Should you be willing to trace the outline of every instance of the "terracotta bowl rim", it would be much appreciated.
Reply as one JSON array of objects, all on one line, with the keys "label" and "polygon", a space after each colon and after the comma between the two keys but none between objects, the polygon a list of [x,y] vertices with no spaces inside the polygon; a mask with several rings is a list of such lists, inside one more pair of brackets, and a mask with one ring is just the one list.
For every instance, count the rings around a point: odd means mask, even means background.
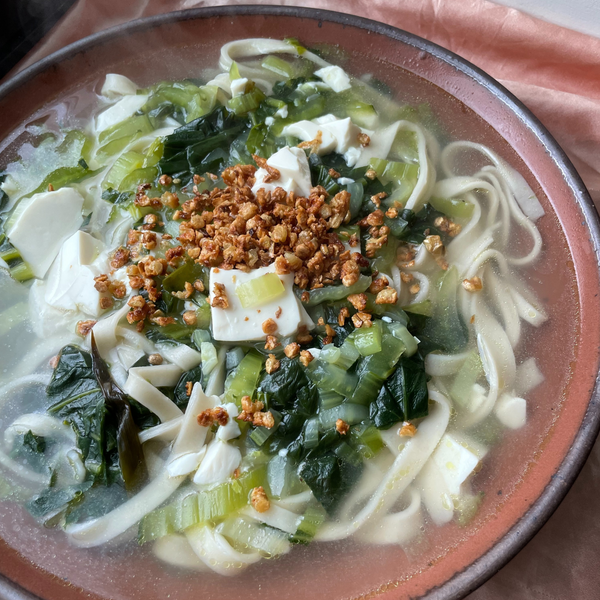
[{"label": "terracotta bowl rim", "polygon": [[[594,251],[597,266],[600,271],[600,218],[593,202],[580,176],[566,154],[546,128],[530,110],[508,90],[488,74],[457,54],[419,36],[380,22],[362,17],[326,10],[293,6],[231,5],[189,9],[151,16],[127,22],[94,34],[70,44],[25,68],[0,85],[0,100],[33,78],[74,55],[126,34],[180,21],[217,17],[281,16],[330,22],[364,29],[414,47],[451,66],[483,87],[506,106],[506,110],[514,113],[534,137],[543,143],[547,152],[555,161],[582,212]],[[584,418],[569,450],[545,489],[515,525],[488,551],[443,584],[427,593],[429,600],[450,600],[462,598],[481,585],[504,566],[528,543],[547,521],[566,495],[582,469],[600,430],[600,372],[596,380]],[[0,574],[0,600],[39,600],[35,596]]]}]

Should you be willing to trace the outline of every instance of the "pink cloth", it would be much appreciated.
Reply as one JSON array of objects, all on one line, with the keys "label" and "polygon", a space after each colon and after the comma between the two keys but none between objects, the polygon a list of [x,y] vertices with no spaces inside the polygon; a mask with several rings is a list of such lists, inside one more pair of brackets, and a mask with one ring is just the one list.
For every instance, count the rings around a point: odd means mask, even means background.
[{"label": "pink cloth", "polygon": [[[301,5],[353,14],[384,22],[416,34],[450,49],[478,66],[500,81],[536,114],[566,151],[580,173],[598,206],[600,206],[600,39],[574,32],[484,0],[311,0],[294,2],[274,0],[262,4]],[[597,504],[600,497],[600,445],[597,444],[580,477],[556,513],[527,547],[501,571],[469,597],[473,600],[528,600],[532,599],[563,600],[573,598],[588,600],[600,598],[600,517],[597,513]],[[243,4],[234,0],[222,2],[182,0],[79,0],[56,27],[18,67],[23,67],[62,47],[87,35],[129,20],[175,10],[220,4]]]}]

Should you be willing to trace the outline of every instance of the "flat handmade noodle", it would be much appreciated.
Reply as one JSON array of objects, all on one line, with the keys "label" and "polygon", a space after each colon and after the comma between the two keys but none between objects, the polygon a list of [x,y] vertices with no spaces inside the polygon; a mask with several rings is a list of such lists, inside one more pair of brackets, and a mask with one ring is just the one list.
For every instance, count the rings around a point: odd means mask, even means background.
[{"label": "flat handmade noodle", "polygon": [[[152,439],[159,439],[163,441],[171,441],[178,435],[183,419],[183,415],[181,414],[175,418],[140,432],[140,440],[143,443]],[[224,347],[219,350],[217,358],[217,366],[211,373],[204,393],[208,396],[222,396],[225,377],[225,356],[228,349]],[[145,368],[153,371],[156,367]]]},{"label": "flat handmade noodle", "polygon": [[405,493],[410,499],[407,507],[400,511],[390,513],[366,525],[358,532],[357,537],[363,542],[380,545],[394,544],[405,545],[419,535],[423,521],[421,510],[421,493],[412,486],[407,489]]},{"label": "flat handmade noodle", "polygon": [[406,202],[405,207],[418,213],[429,198],[435,185],[436,175],[434,164],[428,155],[426,137],[421,127],[413,122],[400,120],[393,123],[382,130],[375,132],[372,143],[362,150],[361,154],[356,163],[355,167],[366,167],[372,158],[386,159],[390,151],[398,131],[411,131],[416,135],[419,170],[419,174],[415,186]]},{"label": "flat handmade noodle", "polygon": [[171,387],[175,385],[183,372],[181,368],[175,365],[158,365],[150,367],[139,367],[130,369],[129,376],[123,390],[141,404],[153,412],[164,422],[176,419],[182,415],[181,409],[169,398],[157,389],[157,387]]},{"label": "flat handmade noodle", "polygon": [[66,534],[74,545],[87,548],[104,544],[122,535],[135,525],[147,514],[158,507],[169,498],[184,481],[186,477],[170,477],[165,468],[161,473],[134,496],[118,507],[101,517],[73,525],[68,525],[65,529]]},{"label": "flat handmade noodle", "polygon": [[405,443],[391,467],[366,505],[351,520],[337,523],[326,523],[317,533],[315,539],[323,541],[331,541],[346,538],[358,531],[363,525],[377,513],[387,513],[414,479],[436,447],[447,427],[450,415],[450,403],[444,395],[430,386],[429,392],[430,399],[435,402],[428,415],[419,426],[416,435]]},{"label": "flat handmade noodle", "polygon": [[157,351],[170,362],[178,366],[183,371],[188,371],[194,368],[200,364],[202,359],[201,354],[197,351],[184,344],[179,344],[174,346],[169,344],[161,344],[159,342],[156,346]]},{"label": "flat handmade noodle", "polygon": [[200,383],[196,383],[193,388],[186,411],[181,422],[178,434],[174,442],[170,459],[167,465],[167,469],[171,476],[186,475],[197,469],[206,451],[205,443],[209,427],[198,427],[197,418],[198,414],[217,405],[219,401],[218,396],[207,396],[204,392]]},{"label": "flat handmade noodle", "polygon": [[428,374],[432,376],[446,376],[456,374],[469,354],[469,351],[457,354],[444,354],[430,353],[425,358],[425,367]]},{"label": "flat handmade noodle", "polygon": [[[299,57],[298,49],[289,43],[279,40],[264,38],[247,38],[249,39],[238,40],[227,43],[221,49],[219,65],[223,71],[228,72],[233,62],[240,59],[271,54],[291,54]],[[256,77],[260,78],[264,78],[266,73],[265,69],[258,67],[252,67],[242,63],[238,65],[241,76],[253,79]],[[320,67],[331,66],[329,63],[310,51],[307,50],[302,53],[302,57],[314,63]]]},{"label": "flat handmade noodle", "polygon": [[110,350],[114,348],[117,344],[117,328],[121,320],[126,316],[130,309],[126,302],[122,307],[110,315],[97,322],[92,329],[98,349],[102,358],[106,359]]},{"label": "flat handmade noodle", "polygon": [[174,566],[201,571],[209,571],[208,567],[200,560],[187,539],[185,535],[177,534],[171,534],[158,539],[154,544],[152,550],[154,554],[158,559]]},{"label": "flat handmade noodle", "polygon": [[[8,469],[22,480],[31,484],[35,484],[39,486],[47,485],[48,481],[48,475],[44,473],[39,473],[27,468],[15,461],[7,454],[3,450],[0,445],[0,466]],[[17,391],[27,386],[34,385],[47,386],[49,382],[50,378],[49,374],[34,374],[24,376],[1,387],[0,390],[0,404],[2,404],[8,399]],[[5,441],[6,439],[7,431],[5,431]],[[11,438],[11,434],[9,434],[9,439]],[[12,439],[10,444],[12,447]]]},{"label": "flat handmade noodle", "polygon": [[[521,227],[527,231],[532,239],[532,247],[527,255],[520,257],[506,257],[511,264],[522,266],[529,264],[536,260],[540,253],[542,244],[541,236],[534,221],[544,215],[544,211],[535,195],[522,176],[491,150],[484,146],[472,142],[462,141],[449,143],[442,151],[440,158],[443,170],[447,177],[452,178],[456,176],[452,163],[456,153],[467,150],[474,150],[486,156],[494,165],[482,168],[474,177],[484,181],[483,189],[492,187],[501,204],[506,205],[511,218]],[[504,218],[502,227],[509,228],[508,218]],[[447,180],[443,180],[436,185],[436,189],[440,186],[444,187]]]},{"label": "flat handmade noodle", "polygon": [[216,532],[213,528],[208,525],[197,525],[186,530],[185,535],[192,548],[200,560],[212,570],[222,575],[232,575],[238,573],[241,568],[257,562],[261,559],[261,555],[256,552],[246,554],[239,552],[232,547],[222,535]]}]

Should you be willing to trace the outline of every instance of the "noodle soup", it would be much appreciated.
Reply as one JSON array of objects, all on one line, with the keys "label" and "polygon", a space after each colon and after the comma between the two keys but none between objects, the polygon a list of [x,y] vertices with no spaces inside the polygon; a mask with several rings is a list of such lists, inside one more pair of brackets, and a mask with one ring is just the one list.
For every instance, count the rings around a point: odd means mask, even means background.
[{"label": "noodle soup", "polygon": [[[12,211],[5,221],[7,264],[3,285],[14,326],[7,331],[15,347],[2,424],[4,431],[3,470],[10,495],[18,496],[38,522],[57,528],[75,547],[99,547],[137,535],[143,550],[179,568],[234,574],[268,557],[305,552],[297,544],[352,540],[371,545],[398,545],[410,554],[418,549],[426,528],[471,522],[483,497],[473,480],[503,431],[526,426],[528,393],[544,379],[522,338],[548,319],[521,272],[538,260],[542,247],[536,223],[545,213],[524,178],[491,149],[469,141],[450,140],[426,106],[398,105],[378,81],[357,79],[292,41],[242,40],[222,49],[220,71],[203,80],[159,84],[143,89],[119,75],[109,75],[103,84],[98,108],[83,129],[57,132],[26,151],[21,164],[9,164],[3,185]],[[58,205],[63,212],[46,245],[37,244]],[[30,164],[48,165],[48,172],[32,183]]]}]

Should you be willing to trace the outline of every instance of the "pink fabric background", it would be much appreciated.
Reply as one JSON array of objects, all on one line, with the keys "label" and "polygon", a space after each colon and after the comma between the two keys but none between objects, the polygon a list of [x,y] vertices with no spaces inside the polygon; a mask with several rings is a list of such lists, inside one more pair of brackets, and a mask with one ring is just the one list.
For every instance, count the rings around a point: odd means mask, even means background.
[{"label": "pink fabric background", "polygon": [[[511,9],[480,0],[307,0],[295,2],[272,0],[261,4],[298,5],[335,10],[381,21],[416,34],[450,49],[483,69],[502,83],[526,104],[542,121],[566,151],[583,178],[596,204],[600,208],[600,39],[562,28]],[[532,599],[563,600],[567,599],[594,600],[600,598],[600,517],[597,513],[600,496],[600,443],[596,445],[582,473],[565,500],[550,520],[520,554],[489,581],[470,596],[470,600],[528,600]],[[129,20],[176,10],[221,4],[244,4],[235,0],[220,2],[188,0],[79,0],[57,26],[20,64],[21,68],[66,45],[90,34]]]}]

